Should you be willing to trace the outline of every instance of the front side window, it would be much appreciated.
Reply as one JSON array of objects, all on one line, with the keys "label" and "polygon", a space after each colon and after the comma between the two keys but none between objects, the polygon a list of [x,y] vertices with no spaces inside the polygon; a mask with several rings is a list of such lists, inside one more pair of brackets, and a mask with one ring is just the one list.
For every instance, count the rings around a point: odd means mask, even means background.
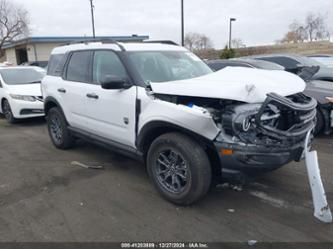
[{"label": "front side window", "polygon": [[90,51],[83,51],[81,52],[74,52],[72,55],[68,64],[67,71],[66,79],[69,81],[84,82],[89,82],[89,69]]},{"label": "front side window", "polygon": [[114,52],[110,51],[97,51],[94,53],[93,68],[93,82],[97,84],[99,84],[108,76],[115,76],[124,79],[128,78],[126,70],[119,58]]},{"label": "front side window", "polygon": [[40,83],[43,77],[44,77],[44,73],[38,71],[34,69],[29,68],[13,69],[4,69],[0,71],[2,77],[5,83],[9,85],[13,85],[30,84]]},{"label": "front side window", "polygon": [[213,72],[203,61],[196,56],[190,52],[182,51],[140,51],[136,52],[130,52],[129,57],[132,63],[144,81],[147,85],[151,82],[164,82],[181,80],[193,78],[205,75]]}]

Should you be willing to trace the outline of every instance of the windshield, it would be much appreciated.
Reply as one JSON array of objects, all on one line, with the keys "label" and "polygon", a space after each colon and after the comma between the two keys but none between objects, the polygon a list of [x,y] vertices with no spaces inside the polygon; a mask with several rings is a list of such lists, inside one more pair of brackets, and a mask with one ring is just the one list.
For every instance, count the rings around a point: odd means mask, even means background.
[{"label": "windshield", "polygon": [[208,74],[213,72],[204,62],[195,55],[190,52],[174,51],[147,51],[143,52],[130,52],[129,57],[132,62],[143,79],[147,85],[151,82],[164,82],[181,80],[193,78]]},{"label": "windshield", "polygon": [[283,70],[286,69],[282,66],[278,64],[269,62],[268,61],[260,60],[257,60],[253,61],[253,64],[258,68],[268,70]]},{"label": "windshield", "polygon": [[324,65],[329,67],[333,67],[333,57],[311,57],[311,59],[318,61],[320,63],[324,64]]},{"label": "windshield", "polygon": [[40,83],[44,75],[43,73],[38,71],[34,69],[27,68],[21,69],[16,69],[12,68],[14,69],[4,69],[0,71],[2,77],[5,83],[9,85],[30,84],[36,83]]},{"label": "windshield", "polygon": [[298,61],[304,66],[318,66],[323,67],[325,66],[321,63],[311,58],[310,58],[303,56],[297,56]]}]

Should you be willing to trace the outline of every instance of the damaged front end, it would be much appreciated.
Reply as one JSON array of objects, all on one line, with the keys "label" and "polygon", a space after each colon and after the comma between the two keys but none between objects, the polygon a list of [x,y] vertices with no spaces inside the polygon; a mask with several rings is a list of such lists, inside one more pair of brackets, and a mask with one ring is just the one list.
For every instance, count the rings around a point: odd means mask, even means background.
[{"label": "damaged front end", "polygon": [[215,141],[215,145],[218,151],[223,168],[245,172],[262,171],[270,171],[278,168],[292,161],[299,161],[302,157],[304,150],[304,141],[308,132],[312,130],[315,125],[316,109],[317,102],[313,99],[302,94],[297,94],[285,97],[272,93],[267,95],[267,98],[263,104],[245,104],[231,105],[227,106],[221,114],[221,132]]}]

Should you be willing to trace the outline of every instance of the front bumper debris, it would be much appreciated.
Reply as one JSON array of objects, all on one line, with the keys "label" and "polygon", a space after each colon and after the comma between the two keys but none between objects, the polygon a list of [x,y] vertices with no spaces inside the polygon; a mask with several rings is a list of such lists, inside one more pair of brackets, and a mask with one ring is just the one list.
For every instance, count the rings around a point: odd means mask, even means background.
[{"label": "front bumper debris", "polygon": [[[305,150],[305,159],[308,175],[310,185],[312,193],[313,202],[314,208],[314,216],[323,222],[328,223],[332,223],[332,216],[331,211],[327,202],[325,191],[323,185],[321,178],[318,160],[317,153],[316,151],[310,151],[307,147]],[[309,143],[311,132],[309,131],[306,138],[305,143],[306,148]]]},{"label": "front bumper debris", "polygon": [[[247,173],[253,171],[269,171],[274,170],[292,161],[301,161],[304,150],[304,141],[308,132],[312,131],[315,125],[316,109],[317,103],[314,99],[301,95],[296,95],[288,98],[272,93],[267,98],[255,115],[253,127],[249,131],[237,134],[238,138],[233,137],[222,131],[214,143],[217,151],[220,157],[220,161],[223,168],[242,171]],[[278,113],[278,119],[274,125],[270,122],[265,122],[265,117],[270,111],[275,117]]]},{"label": "front bumper debris", "polygon": [[[303,137],[299,140],[305,140],[306,134],[314,128],[315,124],[316,109],[317,103],[315,99],[308,97],[307,101],[303,103],[299,103],[295,102],[291,99],[283,97],[273,93],[267,95],[268,96],[261,108],[259,112],[256,116],[256,124],[259,130],[264,134],[277,139],[285,138],[287,139],[292,138],[296,138]],[[281,129],[269,126],[262,123],[261,119],[264,113],[271,105],[285,111],[289,117],[286,123],[287,128]]]},{"label": "front bumper debris", "polygon": [[[276,169],[292,161],[301,161],[304,148],[303,143],[298,143],[291,147],[276,147],[272,146],[270,147],[251,145],[242,145],[223,143],[219,142],[215,142],[215,146],[220,157],[220,162],[223,168],[231,169],[249,173],[252,171],[271,171]],[[233,152],[228,154],[223,154],[224,149]]]}]

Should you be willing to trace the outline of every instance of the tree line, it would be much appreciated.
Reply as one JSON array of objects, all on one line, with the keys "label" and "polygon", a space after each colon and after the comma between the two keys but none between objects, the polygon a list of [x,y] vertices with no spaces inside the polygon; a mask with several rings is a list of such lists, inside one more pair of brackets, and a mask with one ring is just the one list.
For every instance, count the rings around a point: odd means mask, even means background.
[{"label": "tree line", "polygon": [[309,42],[317,41],[330,40],[331,36],[328,28],[327,21],[327,16],[320,13],[317,14],[313,13],[309,13],[303,22],[297,21],[299,20],[294,20],[289,26],[289,30],[284,36],[280,43],[300,43],[308,41]]}]

